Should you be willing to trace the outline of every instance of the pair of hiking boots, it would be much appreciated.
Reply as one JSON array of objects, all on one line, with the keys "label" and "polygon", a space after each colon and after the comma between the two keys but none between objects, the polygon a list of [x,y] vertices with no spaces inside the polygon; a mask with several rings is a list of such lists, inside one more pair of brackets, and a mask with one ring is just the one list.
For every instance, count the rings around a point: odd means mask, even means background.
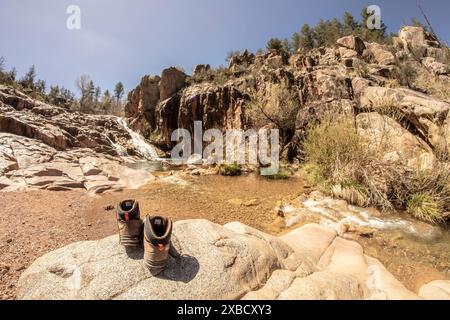
[{"label": "pair of hiking boots", "polygon": [[119,232],[120,244],[126,247],[137,247],[141,246],[143,241],[144,251],[144,261],[146,266],[154,276],[163,271],[167,264],[169,256],[170,243],[172,230],[172,219],[159,216],[146,216],[143,222],[140,217],[139,203],[135,200],[124,200],[117,205],[116,212]]}]

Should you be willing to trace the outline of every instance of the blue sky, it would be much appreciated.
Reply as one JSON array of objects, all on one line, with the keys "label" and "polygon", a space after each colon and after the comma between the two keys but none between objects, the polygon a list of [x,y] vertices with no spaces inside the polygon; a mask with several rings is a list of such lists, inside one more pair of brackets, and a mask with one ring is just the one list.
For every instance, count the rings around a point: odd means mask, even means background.
[{"label": "blue sky", "polygon": [[[15,66],[20,77],[32,64],[36,65],[39,78],[46,80],[48,84],[60,84],[75,91],[75,78],[87,73],[103,89],[112,89],[117,81],[122,81],[127,91],[135,87],[144,74],[160,74],[162,69],[171,66],[182,66],[189,74],[197,63],[208,63],[214,66],[224,64],[227,51],[247,48],[253,51],[264,46],[269,37],[289,37],[305,23],[313,25],[321,18],[341,17],[344,11],[348,11],[358,17],[362,7],[372,4],[380,6],[383,21],[388,25],[390,31],[395,32],[414,16],[422,18],[414,0],[378,1],[284,0],[115,0],[0,0],[0,56],[6,57],[8,68]],[[444,41],[450,44],[450,0],[429,0],[420,2],[431,19],[435,30]],[[66,8],[72,4],[81,6],[81,30],[68,30],[66,26]]]}]

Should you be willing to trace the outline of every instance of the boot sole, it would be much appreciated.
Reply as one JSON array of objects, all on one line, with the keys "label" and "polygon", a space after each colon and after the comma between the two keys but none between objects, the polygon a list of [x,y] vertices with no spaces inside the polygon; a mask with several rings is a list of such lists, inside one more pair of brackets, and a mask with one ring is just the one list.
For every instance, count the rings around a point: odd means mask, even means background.
[{"label": "boot sole", "polygon": [[133,236],[121,235],[120,238],[120,244],[126,247],[137,247],[141,246],[142,242],[142,239],[139,237]]}]

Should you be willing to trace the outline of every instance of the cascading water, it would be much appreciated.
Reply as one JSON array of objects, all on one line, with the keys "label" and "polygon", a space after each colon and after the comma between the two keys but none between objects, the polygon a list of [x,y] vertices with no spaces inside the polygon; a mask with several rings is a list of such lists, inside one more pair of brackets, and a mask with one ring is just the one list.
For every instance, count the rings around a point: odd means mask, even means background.
[{"label": "cascading water", "polygon": [[[155,149],[151,144],[147,143],[145,139],[138,133],[132,130],[128,125],[126,121],[122,118],[117,118],[117,122],[129,133],[133,146],[137,151],[140,155],[149,160],[154,160],[158,159],[158,155]],[[122,153],[124,148],[121,145],[118,149],[118,153]],[[117,145],[116,148],[117,150]]]},{"label": "cascading water", "polygon": [[442,230],[438,227],[429,225],[420,221],[403,217],[397,216],[393,213],[388,216],[381,214],[374,209],[372,213],[365,209],[350,205],[344,201],[330,198],[313,191],[309,198],[300,200],[300,207],[294,206],[283,206],[279,208],[282,212],[288,227],[305,220],[312,219],[316,222],[337,230],[341,230],[343,226],[355,226],[388,231],[399,231],[405,234],[419,238],[424,241],[429,241],[439,238],[442,234]]}]

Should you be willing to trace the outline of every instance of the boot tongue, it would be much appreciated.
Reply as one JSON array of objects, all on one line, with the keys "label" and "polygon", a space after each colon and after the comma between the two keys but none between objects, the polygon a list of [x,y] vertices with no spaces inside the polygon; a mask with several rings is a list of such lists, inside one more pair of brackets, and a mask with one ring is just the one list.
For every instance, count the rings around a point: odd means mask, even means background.
[{"label": "boot tongue", "polygon": [[165,247],[163,244],[158,244],[158,250],[160,251],[164,251]]}]

